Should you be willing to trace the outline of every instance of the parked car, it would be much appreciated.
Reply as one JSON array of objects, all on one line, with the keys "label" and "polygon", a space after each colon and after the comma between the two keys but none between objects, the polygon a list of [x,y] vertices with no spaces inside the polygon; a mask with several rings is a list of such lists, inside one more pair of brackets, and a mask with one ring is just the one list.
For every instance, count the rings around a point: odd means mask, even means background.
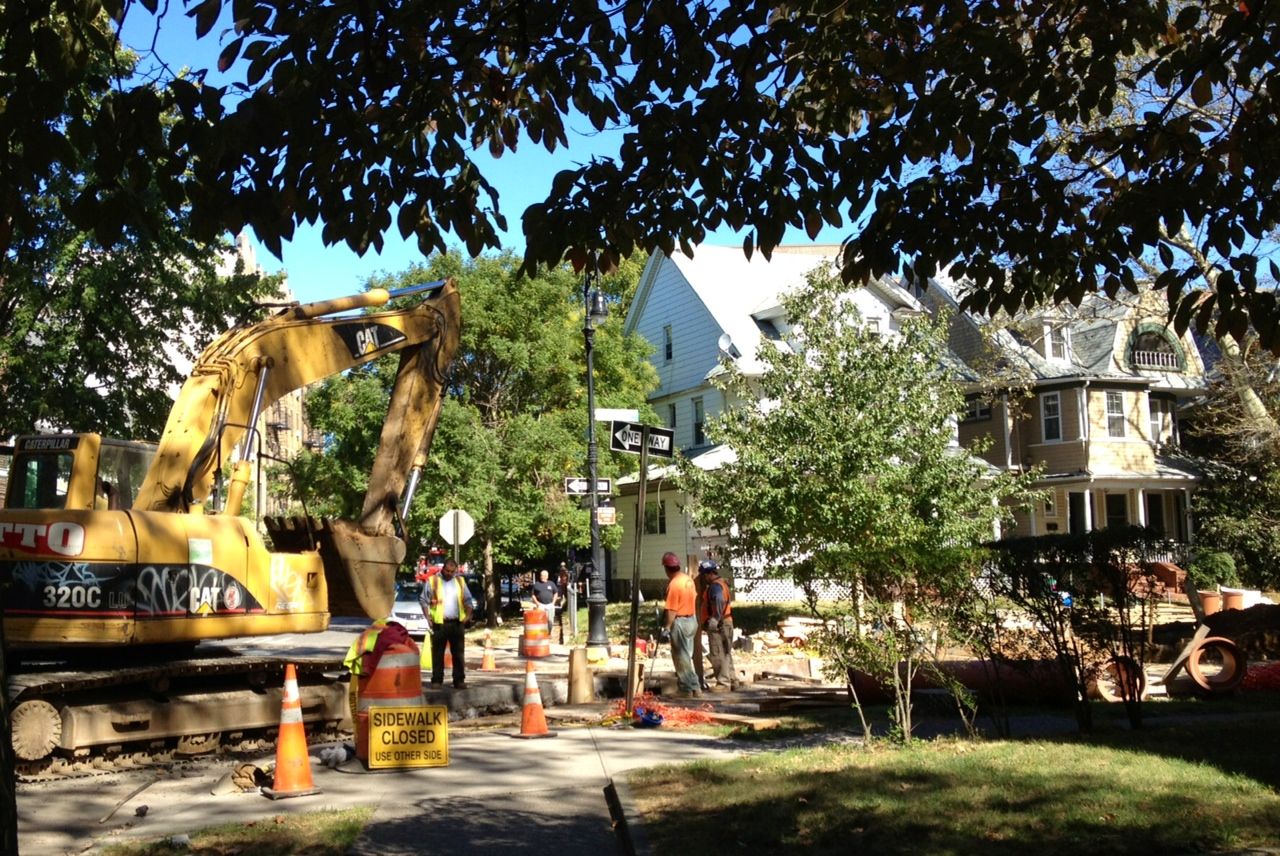
[{"label": "parked car", "polygon": [[403,625],[411,636],[424,637],[428,631],[428,623],[421,607],[419,599],[423,584],[415,582],[405,582],[397,585],[395,600],[389,618]]}]

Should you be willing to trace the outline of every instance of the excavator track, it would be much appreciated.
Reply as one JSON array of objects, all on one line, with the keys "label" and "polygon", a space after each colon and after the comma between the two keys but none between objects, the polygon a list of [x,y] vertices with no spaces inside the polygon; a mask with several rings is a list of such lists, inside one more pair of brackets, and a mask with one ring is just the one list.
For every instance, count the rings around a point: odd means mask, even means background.
[{"label": "excavator track", "polygon": [[304,720],[310,742],[331,742],[350,730],[347,677],[341,662],[333,658],[244,656],[216,649],[200,656],[108,668],[82,669],[66,663],[60,668],[36,668],[36,663],[8,677],[13,742],[19,779],[29,781],[99,774],[120,770],[171,764],[220,754],[259,753],[271,749],[278,729],[285,663],[296,666]]}]

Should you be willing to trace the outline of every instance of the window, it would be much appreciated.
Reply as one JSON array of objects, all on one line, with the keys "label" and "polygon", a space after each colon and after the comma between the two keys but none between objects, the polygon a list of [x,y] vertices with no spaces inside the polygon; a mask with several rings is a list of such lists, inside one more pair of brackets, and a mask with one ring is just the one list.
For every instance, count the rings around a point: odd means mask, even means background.
[{"label": "window", "polygon": [[651,535],[666,534],[665,501],[647,502],[645,510],[645,533]]},{"label": "window", "polygon": [[1105,499],[1106,523],[1107,528],[1116,528],[1128,526],[1128,500],[1126,494],[1106,494]]},{"label": "window", "polygon": [[1060,441],[1062,437],[1061,422],[1060,393],[1056,392],[1044,393],[1041,397],[1042,419],[1042,437],[1044,441]]},{"label": "window", "polygon": [[677,409],[675,403],[669,403],[667,406],[667,427],[673,429],[676,427],[677,421]]},{"label": "window", "polygon": [[56,454],[33,454],[19,459],[18,466],[11,468],[10,477],[14,482],[9,489],[10,507],[33,509],[60,509],[64,507],[73,467],[73,455],[69,453]]},{"label": "window", "polygon": [[1047,517],[1057,517],[1056,496],[1056,492],[1050,492],[1046,497],[1044,501],[1044,515]]},{"label": "window", "polygon": [[692,401],[694,410],[693,429],[693,442],[695,446],[703,445],[706,441],[704,429],[704,407],[702,398],[694,398]]},{"label": "window", "polygon": [[663,334],[664,362],[671,362],[673,358],[673,341],[672,328],[669,324],[663,327]]},{"label": "window", "polygon": [[867,319],[866,320],[866,325],[869,331],[879,335],[881,331],[880,324],[880,319],[876,317],[872,317]]},{"label": "window", "polygon": [[1055,327],[1046,325],[1045,333],[1046,349],[1046,357],[1050,359],[1066,361],[1070,359],[1070,349],[1068,333],[1066,327]]},{"label": "window", "polygon": [[1164,328],[1153,325],[1142,325],[1132,338],[1130,357],[1133,368],[1163,371],[1183,371],[1183,361],[1179,347]]},{"label": "window", "polygon": [[1160,399],[1148,398],[1150,441],[1154,443],[1173,442],[1173,403]]},{"label": "window", "polygon": [[1105,394],[1108,437],[1124,437],[1126,433],[1125,428],[1124,398],[1122,392],[1108,391]]},{"label": "window", "polygon": [[967,399],[965,421],[983,420],[991,418],[991,405],[981,397]]}]

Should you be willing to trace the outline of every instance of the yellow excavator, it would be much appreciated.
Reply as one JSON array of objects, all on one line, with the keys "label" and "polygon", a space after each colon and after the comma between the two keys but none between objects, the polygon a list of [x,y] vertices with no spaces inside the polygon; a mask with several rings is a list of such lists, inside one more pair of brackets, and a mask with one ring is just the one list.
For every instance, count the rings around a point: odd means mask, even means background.
[{"label": "yellow excavator", "polygon": [[[22,772],[213,751],[220,746],[248,746],[278,725],[282,666],[278,659],[237,655],[232,648],[197,644],[259,635],[324,631],[332,614],[386,618],[394,600],[394,576],[406,553],[402,522],[430,448],[460,330],[460,300],[452,279],[390,291],[380,289],[333,300],[287,306],[262,321],[230,329],[203,351],[175,401],[158,445],[108,439],[95,434],[51,434],[16,438],[0,525],[3,630],[11,657],[22,664],[9,675],[13,746]],[[400,353],[400,362],[360,519],[265,518],[266,539],[255,521],[241,513],[260,441],[255,427],[264,408],[291,391],[390,353]],[[304,719],[323,729],[341,728],[348,707],[335,658],[294,658],[302,687]],[[368,311],[400,298],[402,308]]]}]

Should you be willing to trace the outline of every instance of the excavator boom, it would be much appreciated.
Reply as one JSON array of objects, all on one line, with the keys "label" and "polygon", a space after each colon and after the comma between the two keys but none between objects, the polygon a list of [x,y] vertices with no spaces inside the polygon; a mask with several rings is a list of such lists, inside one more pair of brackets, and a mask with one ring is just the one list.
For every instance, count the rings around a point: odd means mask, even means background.
[{"label": "excavator boom", "polygon": [[[138,508],[186,512],[209,497],[220,465],[232,460],[233,452],[265,408],[289,392],[393,352],[406,352],[414,367],[403,372],[413,386],[392,403],[401,412],[387,424],[380,453],[395,459],[412,458],[418,447],[414,437],[399,434],[408,419],[420,441],[441,390],[444,372],[457,346],[459,330],[459,302],[455,286],[448,279],[390,292],[381,288],[350,297],[290,307],[261,322],[227,331],[204,350],[178,395],[161,438],[156,458],[133,504]],[[326,317],[342,312],[385,305],[391,299],[422,293],[427,296],[413,307],[360,316]],[[384,466],[379,474],[394,481],[396,477]],[[388,486],[371,478],[381,494]]]}]

